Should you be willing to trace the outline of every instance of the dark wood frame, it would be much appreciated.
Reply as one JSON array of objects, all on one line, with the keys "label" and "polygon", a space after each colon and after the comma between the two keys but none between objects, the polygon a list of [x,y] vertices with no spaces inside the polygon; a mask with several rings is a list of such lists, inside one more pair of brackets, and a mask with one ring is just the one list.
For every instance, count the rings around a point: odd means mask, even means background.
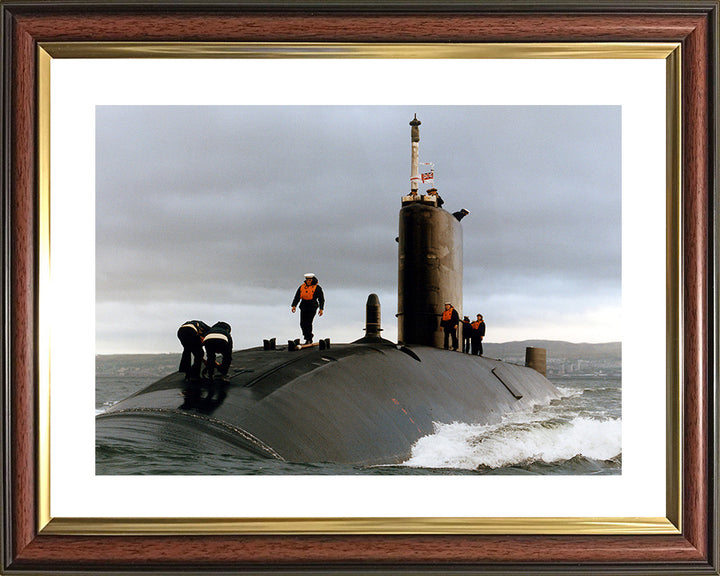
[{"label": "dark wood frame", "polygon": [[[159,1],[115,0],[10,0],[2,2],[2,256],[3,262],[2,409],[2,569],[9,574],[77,572],[279,572],[572,573],[649,573],[718,574],[716,329],[717,325],[716,248],[718,1],[629,1],[549,2],[325,2]],[[682,294],[683,459],[682,532],[676,535],[545,536],[541,535],[278,535],[78,536],[42,534],[37,528],[37,257],[37,53],[39,42],[130,41],[338,42],[678,42],[682,44]]]}]

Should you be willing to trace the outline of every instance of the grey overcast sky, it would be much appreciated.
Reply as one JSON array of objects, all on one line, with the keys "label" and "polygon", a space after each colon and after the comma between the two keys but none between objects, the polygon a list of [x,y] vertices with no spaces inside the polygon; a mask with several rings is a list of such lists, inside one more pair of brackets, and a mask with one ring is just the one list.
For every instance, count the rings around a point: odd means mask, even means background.
[{"label": "grey overcast sky", "polygon": [[363,336],[365,300],[372,291],[380,296],[384,336],[395,341],[397,302],[397,232],[400,198],[410,189],[410,121],[416,113],[420,122],[420,161],[435,164],[435,183],[449,212],[464,207],[471,212],[462,222],[464,241],[464,303],[459,303],[465,315],[485,314],[490,342],[531,339],[603,342],[621,340],[621,108],[614,106],[98,106],[96,116],[96,353],[165,352],[179,351],[175,331],[184,320],[227,321],[232,325],[236,349],[261,345],[264,338],[276,337],[280,343],[300,336],[299,315],[290,313],[290,301],[305,272],[315,272],[327,296],[325,315],[315,320],[315,336],[343,343]]}]

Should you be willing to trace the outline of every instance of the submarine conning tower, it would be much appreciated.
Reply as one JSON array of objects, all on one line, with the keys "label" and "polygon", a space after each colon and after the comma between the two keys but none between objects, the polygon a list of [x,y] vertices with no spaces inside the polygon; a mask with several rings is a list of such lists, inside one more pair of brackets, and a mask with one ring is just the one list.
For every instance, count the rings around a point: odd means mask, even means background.
[{"label": "submarine conning tower", "polygon": [[421,180],[419,172],[419,127],[421,123],[416,116],[411,122],[411,194],[402,197],[402,205],[399,216],[398,309],[398,341],[403,344],[410,344],[443,347],[443,332],[440,322],[445,303],[450,302],[462,319],[463,279],[462,227],[459,220],[452,214],[440,207],[439,197],[435,188],[429,188],[426,195],[418,191]]}]

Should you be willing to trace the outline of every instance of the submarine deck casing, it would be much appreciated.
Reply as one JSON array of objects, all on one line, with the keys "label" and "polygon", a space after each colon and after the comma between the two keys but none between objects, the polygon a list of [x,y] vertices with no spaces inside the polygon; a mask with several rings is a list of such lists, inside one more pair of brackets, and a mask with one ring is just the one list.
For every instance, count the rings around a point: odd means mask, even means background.
[{"label": "submarine deck casing", "polygon": [[457,422],[491,424],[500,422],[504,415],[559,397],[556,388],[533,369],[496,360],[422,346],[402,347],[378,338],[367,338],[356,343],[298,351],[251,349],[233,353],[234,372],[226,385],[209,400],[187,388],[183,373],[172,374],[117,404],[96,418],[97,440],[121,438],[127,442],[183,450],[280,459],[291,462],[333,462],[362,465],[399,463],[407,459],[416,440],[434,432],[434,423]]}]

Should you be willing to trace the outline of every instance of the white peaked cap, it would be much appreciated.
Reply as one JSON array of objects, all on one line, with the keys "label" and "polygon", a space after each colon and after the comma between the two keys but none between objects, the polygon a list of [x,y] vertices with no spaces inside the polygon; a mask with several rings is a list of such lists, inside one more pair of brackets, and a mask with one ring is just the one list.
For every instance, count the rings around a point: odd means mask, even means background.
[{"label": "white peaked cap", "polygon": [[311,273],[307,273],[303,276],[306,278],[314,278],[315,276],[315,274]]}]

